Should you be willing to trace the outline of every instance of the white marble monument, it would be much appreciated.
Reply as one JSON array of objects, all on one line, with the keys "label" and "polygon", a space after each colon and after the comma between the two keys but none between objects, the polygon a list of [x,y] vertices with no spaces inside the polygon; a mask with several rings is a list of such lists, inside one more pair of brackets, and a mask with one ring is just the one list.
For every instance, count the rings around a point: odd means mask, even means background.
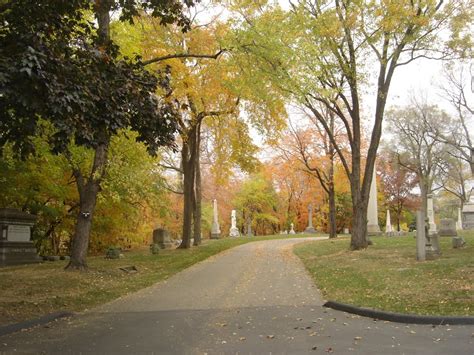
[{"label": "white marble monument", "polygon": [[368,235],[380,235],[381,231],[378,222],[378,214],[377,197],[376,174],[376,169],[374,164],[373,176],[371,184],[370,189],[368,205],[368,211],[367,216],[368,220],[367,229]]},{"label": "white marble monument", "polygon": [[386,217],[386,224],[385,231],[386,235],[392,236],[394,231],[391,223],[390,210],[387,210]]},{"label": "white marble monument", "polygon": [[313,226],[312,221],[312,215],[313,209],[312,204],[309,204],[308,209],[308,225],[306,229],[305,228],[305,233],[313,234],[317,232]]},{"label": "white marble monument", "polygon": [[437,232],[437,227],[435,223],[434,216],[434,211],[433,198],[432,194],[428,194],[427,197],[427,214],[429,225],[429,234],[436,234]]},{"label": "white marble monument", "polygon": [[462,217],[461,208],[458,208],[458,218],[456,224],[456,230],[461,230],[463,229],[462,222]]},{"label": "white marble monument", "polygon": [[229,236],[232,237],[239,237],[240,235],[240,233],[236,225],[236,210],[232,210],[231,215],[231,227],[229,232]]},{"label": "white marble monument", "polygon": [[218,220],[218,216],[217,201],[215,198],[213,201],[213,220],[211,230],[211,239],[219,239],[221,233],[219,224]]},{"label": "white marble monument", "polygon": [[294,225],[292,222],[290,225],[291,228],[289,234],[296,234],[295,230],[294,229]]}]

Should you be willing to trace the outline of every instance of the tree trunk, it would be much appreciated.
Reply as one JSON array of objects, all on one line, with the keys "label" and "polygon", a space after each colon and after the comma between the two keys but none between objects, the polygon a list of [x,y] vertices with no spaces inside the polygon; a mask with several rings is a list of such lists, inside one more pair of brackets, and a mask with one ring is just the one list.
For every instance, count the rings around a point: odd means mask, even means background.
[{"label": "tree trunk", "polygon": [[353,203],[352,231],[351,236],[351,244],[350,246],[352,250],[358,250],[367,248],[368,244],[367,235],[367,203],[363,203],[360,199],[357,203]]},{"label": "tree trunk", "polygon": [[195,179],[195,153],[194,149],[196,136],[196,129],[195,127],[189,131],[186,141],[183,141],[182,152],[183,182],[183,199],[184,197],[183,216],[182,241],[178,248],[183,249],[190,248],[191,244],[192,227],[195,193],[194,187]]},{"label": "tree trunk", "polygon": [[72,243],[71,258],[65,269],[70,270],[83,270],[87,269],[87,265],[86,260],[88,249],[90,233],[92,225],[92,221],[97,201],[97,197],[100,190],[100,184],[101,180],[104,175],[107,159],[108,147],[105,143],[96,147],[93,165],[90,176],[85,183],[81,172],[76,168],[73,169],[80,198],[78,216],[76,221],[75,230]]},{"label": "tree trunk", "polygon": [[200,123],[197,127],[196,138],[196,143],[194,148],[195,152],[195,158],[194,162],[195,166],[195,175],[194,198],[194,210],[193,214],[194,218],[194,241],[193,245],[197,246],[201,244],[201,229],[202,207],[202,197],[201,180],[200,157]]},{"label": "tree trunk", "polygon": [[329,208],[329,238],[333,238],[337,237],[336,213],[336,202],[335,195],[334,184],[330,183],[329,188],[328,198]]}]

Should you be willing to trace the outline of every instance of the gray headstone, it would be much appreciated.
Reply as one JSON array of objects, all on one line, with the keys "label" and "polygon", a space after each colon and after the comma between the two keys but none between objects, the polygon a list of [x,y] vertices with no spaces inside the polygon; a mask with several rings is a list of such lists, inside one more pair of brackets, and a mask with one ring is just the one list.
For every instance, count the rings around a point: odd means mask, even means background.
[{"label": "gray headstone", "polygon": [[36,263],[42,260],[38,257],[36,249],[31,239],[31,229],[34,225],[36,220],[36,216],[14,209],[4,208],[0,210],[0,266],[5,266],[23,264]]},{"label": "gray headstone", "polygon": [[445,219],[441,219],[440,222],[438,235],[441,237],[453,237],[457,236],[456,225],[455,219],[447,218]]},{"label": "gray headstone", "polygon": [[168,231],[164,229],[160,228],[153,230],[153,244],[158,244],[160,248],[164,249],[168,249],[173,247],[173,244],[170,238]]}]

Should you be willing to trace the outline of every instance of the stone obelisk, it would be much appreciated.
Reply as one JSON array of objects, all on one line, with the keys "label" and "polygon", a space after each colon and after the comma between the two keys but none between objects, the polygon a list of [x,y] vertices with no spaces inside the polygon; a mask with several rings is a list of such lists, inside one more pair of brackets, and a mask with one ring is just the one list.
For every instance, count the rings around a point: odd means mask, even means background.
[{"label": "stone obelisk", "polygon": [[393,228],[391,224],[390,210],[387,210],[386,219],[386,226],[385,231],[386,235],[391,236],[393,233]]},{"label": "stone obelisk", "polygon": [[434,211],[433,198],[432,194],[428,194],[427,197],[427,215],[429,223],[429,234],[436,234],[437,232],[437,227],[435,223],[434,216]]},{"label": "stone obelisk", "polygon": [[211,239],[219,239],[221,233],[219,224],[218,220],[218,216],[217,201],[215,198],[213,201],[213,220],[211,230]]},{"label": "stone obelisk", "polygon": [[305,228],[305,233],[309,233],[313,234],[318,232],[314,229],[312,222],[312,215],[313,209],[312,204],[309,204],[308,209],[308,225],[306,229]]},{"label": "stone obelisk", "polygon": [[378,213],[377,198],[376,175],[376,170],[374,165],[373,175],[371,184],[370,188],[368,206],[368,211],[367,215],[368,219],[367,229],[368,235],[380,235],[381,231],[378,222]]},{"label": "stone obelisk", "polygon": [[461,208],[458,208],[458,218],[456,224],[456,230],[463,230],[462,221],[462,219]]}]

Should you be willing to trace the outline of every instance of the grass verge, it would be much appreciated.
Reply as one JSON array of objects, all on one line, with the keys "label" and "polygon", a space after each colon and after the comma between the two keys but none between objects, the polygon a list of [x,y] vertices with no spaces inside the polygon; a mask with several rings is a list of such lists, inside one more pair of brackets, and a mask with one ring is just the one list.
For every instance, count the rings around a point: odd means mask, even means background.
[{"label": "grass verge", "polygon": [[410,313],[424,315],[474,315],[474,233],[463,233],[467,246],[461,249],[452,249],[451,238],[440,238],[442,256],[436,260],[421,262],[416,262],[416,242],[414,237],[371,237],[374,245],[363,251],[349,251],[349,238],[304,243],[295,246],[295,252],[303,261],[323,295],[324,299],[375,309],[401,313]]},{"label": "grass verge", "polygon": [[[282,236],[270,236],[266,237],[253,237],[229,238],[213,241],[206,241],[203,245],[186,250],[162,250],[156,255],[151,255],[148,250],[132,251],[125,253],[125,257],[121,259],[109,260],[102,257],[88,257],[89,270],[85,272],[67,272],[63,270],[67,261],[45,262],[38,264],[0,268],[0,326],[38,317],[48,313],[64,310],[77,312],[85,310],[164,280],[190,266],[209,257],[232,247],[250,242],[256,241],[285,238]],[[140,271],[133,274],[125,273],[118,268],[133,265]],[[293,237],[303,237],[306,235],[294,235]]]}]

